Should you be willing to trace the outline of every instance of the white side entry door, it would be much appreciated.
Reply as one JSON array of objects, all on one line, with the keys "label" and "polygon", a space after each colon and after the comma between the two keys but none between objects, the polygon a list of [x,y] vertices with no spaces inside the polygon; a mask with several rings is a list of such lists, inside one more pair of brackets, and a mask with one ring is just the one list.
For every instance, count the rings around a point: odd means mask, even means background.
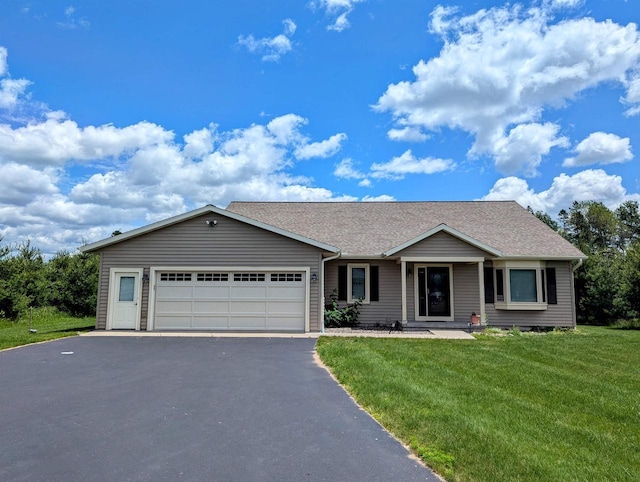
[{"label": "white side entry door", "polygon": [[139,329],[140,299],[140,283],[141,275],[140,270],[133,270],[129,271],[119,270],[111,273],[111,291],[109,317],[109,329]]}]

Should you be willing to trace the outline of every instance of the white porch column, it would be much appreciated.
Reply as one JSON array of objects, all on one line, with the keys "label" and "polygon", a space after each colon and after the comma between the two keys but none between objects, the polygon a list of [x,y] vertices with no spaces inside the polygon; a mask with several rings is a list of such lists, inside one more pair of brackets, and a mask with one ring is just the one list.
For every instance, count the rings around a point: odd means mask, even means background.
[{"label": "white porch column", "polygon": [[485,300],[484,277],[484,264],[481,260],[478,264],[479,287],[480,299],[480,321],[481,325],[484,323],[486,318],[485,313]]},{"label": "white porch column", "polygon": [[406,279],[407,278],[406,273],[406,261],[402,260],[401,263],[401,297],[402,319],[402,324],[405,325],[407,324],[407,301],[406,290],[407,286]]}]

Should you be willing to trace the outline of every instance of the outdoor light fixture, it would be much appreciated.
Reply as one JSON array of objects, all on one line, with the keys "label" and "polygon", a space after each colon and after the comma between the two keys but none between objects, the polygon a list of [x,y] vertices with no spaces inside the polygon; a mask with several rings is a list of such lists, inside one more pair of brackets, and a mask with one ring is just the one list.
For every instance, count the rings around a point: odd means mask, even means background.
[{"label": "outdoor light fixture", "polygon": [[143,282],[148,282],[149,280],[149,275],[147,274],[143,274],[142,279]]},{"label": "outdoor light fixture", "polygon": [[407,277],[411,277],[412,276],[412,272],[411,268],[408,268],[407,271]]},{"label": "outdoor light fixture", "polygon": [[213,227],[216,225],[217,225],[217,220],[207,220],[206,223],[208,226]]},{"label": "outdoor light fixture", "polygon": [[314,274],[311,274],[311,280],[312,282],[316,282],[318,281],[318,277],[316,273],[312,273]]}]

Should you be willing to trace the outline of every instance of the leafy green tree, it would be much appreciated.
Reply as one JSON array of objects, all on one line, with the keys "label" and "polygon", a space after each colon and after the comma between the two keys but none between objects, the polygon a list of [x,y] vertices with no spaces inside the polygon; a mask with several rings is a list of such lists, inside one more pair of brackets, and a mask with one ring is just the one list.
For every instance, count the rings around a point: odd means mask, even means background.
[{"label": "leafy green tree", "polygon": [[626,303],[622,291],[622,283],[620,272],[624,258],[623,254],[613,251],[601,251],[592,253],[575,275],[576,301],[577,316],[580,323],[595,324],[611,324],[627,315]]},{"label": "leafy green tree", "polygon": [[535,211],[528,205],[527,209],[530,213],[534,214],[537,218],[543,222],[552,229],[557,232],[560,231],[560,227],[559,223],[555,220],[547,213],[543,211],[537,210],[539,211]]},{"label": "leafy green tree", "polygon": [[636,318],[640,317],[640,239],[635,239],[626,251],[625,261],[621,271],[621,293],[628,311],[625,317],[632,318]]},{"label": "leafy green tree", "polygon": [[44,260],[40,249],[32,245],[30,239],[16,246],[15,250],[15,254],[11,260],[13,265],[13,276],[12,281],[16,287],[28,300],[29,306],[38,307],[46,304],[44,294],[42,291],[44,270]]},{"label": "leafy green tree", "polygon": [[618,222],[616,216],[602,202],[588,201],[579,202],[575,201],[568,212],[562,209],[559,214],[562,226],[561,231],[564,236],[587,255],[598,251],[616,246],[616,242],[618,230]]},{"label": "leafy green tree", "polygon": [[615,214],[619,224],[618,233],[618,246],[621,250],[627,248],[631,243],[640,239],[640,211],[638,201],[627,201],[623,203],[616,209]]},{"label": "leafy green tree", "polygon": [[[11,247],[7,245],[0,245],[0,317],[13,320],[17,319],[20,314],[28,308],[29,304],[29,300],[21,288],[18,278],[20,274],[16,261],[11,255],[12,251]],[[0,237],[0,244],[3,238]]]},{"label": "leafy green tree", "polygon": [[48,304],[56,307],[75,316],[90,316],[95,315],[97,299],[97,288],[99,268],[99,257],[95,255],[84,253],[71,254],[66,251],[60,251],[47,263],[46,276],[49,289],[47,294]]}]

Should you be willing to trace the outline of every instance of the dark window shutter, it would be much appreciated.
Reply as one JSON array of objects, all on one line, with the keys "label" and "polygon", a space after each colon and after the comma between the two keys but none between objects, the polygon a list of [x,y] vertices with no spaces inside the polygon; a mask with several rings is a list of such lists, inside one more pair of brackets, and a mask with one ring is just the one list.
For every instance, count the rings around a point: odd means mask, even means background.
[{"label": "dark window shutter", "polygon": [[494,294],[493,271],[493,267],[484,267],[484,285],[485,303],[494,304]]},{"label": "dark window shutter", "polygon": [[379,301],[379,266],[370,266],[370,301]]},{"label": "dark window shutter", "polygon": [[338,266],[338,300],[347,300],[347,266]]},{"label": "dark window shutter", "polygon": [[546,280],[547,296],[548,304],[557,304],[557,296],[556,273],[556,268],[546,268]]},{"label": "dark window shutter", "polygon": [[496,283],[495,289],[496,297],[496,301],[500,301],[500,302],[504,301],[504,282],[503,269],[495,269]]}]

